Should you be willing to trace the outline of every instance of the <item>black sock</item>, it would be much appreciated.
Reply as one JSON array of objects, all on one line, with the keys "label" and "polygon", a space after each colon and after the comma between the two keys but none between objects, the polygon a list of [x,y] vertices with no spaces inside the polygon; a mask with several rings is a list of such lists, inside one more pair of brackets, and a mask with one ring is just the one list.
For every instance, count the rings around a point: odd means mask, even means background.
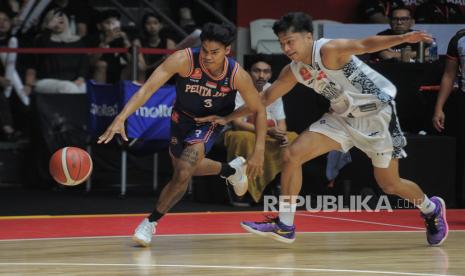
[{"label": "black sock", "polygon": [[160,218],[164,216],[164,214],[160,213],[155,209],[154,210],[149,216],[148,219],[150,222],[155,222],[159,220]]},{"label": "black sock", "polygon": [[224,178],[226,178],[232,175],[236,172],[236,169],[232,168],[228,163],[221,163],[221,170],[219,175]]}]

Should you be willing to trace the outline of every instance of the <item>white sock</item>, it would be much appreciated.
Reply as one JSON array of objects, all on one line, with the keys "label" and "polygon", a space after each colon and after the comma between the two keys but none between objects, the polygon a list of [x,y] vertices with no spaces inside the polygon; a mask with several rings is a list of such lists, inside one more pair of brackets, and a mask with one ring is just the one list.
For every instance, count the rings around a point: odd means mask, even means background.
[{"label": "white sock", "polygon": [[434,202],[433,202],[425,195],[424,194],[424,199],[422,203],[418,205],[417,206],[423,214],[428,215],[426,214],[430,214],[435,211],[436,206]]},{"label": "white sock", "polygon": [[296,210],[296,203],[292,204],[288,202],[280,201],[279,204],[279,218],[281,222],[287,226],[293,226],[294,224],[294,218]]}]

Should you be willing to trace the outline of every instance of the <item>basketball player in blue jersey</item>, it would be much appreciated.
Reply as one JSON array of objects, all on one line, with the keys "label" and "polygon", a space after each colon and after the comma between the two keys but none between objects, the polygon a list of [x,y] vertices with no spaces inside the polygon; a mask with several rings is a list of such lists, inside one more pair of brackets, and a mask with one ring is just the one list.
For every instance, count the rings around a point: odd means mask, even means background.
[{"label": "basketball player in blue jersey", "polygon": [[[233,59],[228,57],[235,34],[235,27],[228,25],[221,25],[208,23],[203,27],[201,37],[201,49],[192,49],[188,48],[174,53],[165,60],[152,74],[148,80],[131,99],[105,132],[99,138],[98,143],[108,143],[117,132],[127,141],[124,125],[126,119],[150,98],[152,94],[177,73],[176,100],[171,117],[171,134],[170,149],[174,170],[173,176],[167,185],[163,189],[153,212],[141,222],[134,232],[133,240],[143,246],[149,246],[158,221],[175,204],[181,199],[185,192],[192,176],[209,175],[219,175],[227,180],[233,187],[236,193],[240,196],[244,195],[247,191],[248,184],[247,177],[255,177],[262,174],[266,129],[266,113],[251,79],[247,72]],[[238,90],[250,109],[257,117],[255,124],[256,134],[255,149],[247,161],[242,157],[238,157],[227,164],[204,158],[223,129],[223,125],[214,123],[196,123],[195,118],[199,116],[217,115],[226,116],[235,109],[235,97]]]},{"label": "basketball player in blue jersey", "polygon": [[[280,41],[282,50],[292,61],[289,65],[285,66],[277,79],[264,93],[262,101],[267,105],[287,93],[299,82],[330,100],[330,111],[301,134],[283,153],[283,168],[281,178],[282,196],[279,203],[279,216],[260,222],[242,222],[242,227],[249,232],[270,237],[282,242],[291,243],[295,240],[294,218],[296,206],[296,198],[299,194],[302,183],[301,164],[333,150],[347,151],[354,146],[365,152],[371,158],[374,169],[374,175],[379,185],[385,193],[399,196],[414,204],[420,209],[426,225],[427,240],[430,245],[437,246],[443,243],[448,233],[445,204],[441,198],[437,197],[428,198],[418,185],[399,176],[398,159],[407,156],[403,149],[406,144],[406,140],[400,128],[395,109],[395,100],[396,88],[392,83],[358,59],[355,55],[377,52],[404,43],[432,42],[431,36],[422,32],[410,32],[402,35],[384,36],[374,36],[356,40],[340,39],[331,40],[327,39],[313,40],[312,33],[313,29],[311,17],[304,13],[294,12],[284,16],[274,24],[273,29]],[[247,111],[243,109],[223,118],[213,116],[198,119],[199,122],[211,121],[223,124],[237,117],[243,116]]]}]

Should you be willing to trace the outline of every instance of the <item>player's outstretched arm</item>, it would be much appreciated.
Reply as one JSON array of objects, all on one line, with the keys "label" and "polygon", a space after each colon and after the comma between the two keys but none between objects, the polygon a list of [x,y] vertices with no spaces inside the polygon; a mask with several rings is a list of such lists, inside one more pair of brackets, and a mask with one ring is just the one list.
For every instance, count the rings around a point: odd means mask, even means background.
[{"label": "player's outstretched arm", "polygon": [[414,31],[402,35],[382,36],[372,36],[361,39],[334,39],[322,46],[322,56],[324,65],[329,69],[339,69],[349,61],[352,55],[360,55],[368,53],[372,53],[387,49],[403,43],[417,43],[421,41],[428,43],[431,43],[433,39],[431,35],[425,32],[419,31]]},{"label": "player's outstretched arm", "polygon": [[[276,80],[262,93],[261,100],[265,107],[269,105],[274,102],[277,98],[281,97],[287,93],[296,85],[297,81],[293,75],[289,65],[286,65],[282,70],[280,74]],[[246,103],[244,105],[235,110],[231,113],[224,117],[221,117],[214,115],[204,117],[196,118],[196,121],[200,123],[207,122],[213,122],[218,123],[224,125],[236,119],[241,118],[248,115],[252,113],[251,109],[250,109]]]},{"label": "player's outstretched arm", "polygon": [[120,134],[126,142],[128,139],[125,132],[124,125],[125,120],[151,97],[155,91],[159,89],[164,84],[176,73],[187,74],[189,69],[189,61],[185,51],[177,51],[165,60],[151,75],[145,84],[133,95],[129,101],[107,129],[98,139],[97,143],[109,143],[115,134]]},{"label": "player's outstretched arm", "polygon": [[277,79],[266,89],[262,95],[262,101],[265,106],[269,105],[276,101],[278,98],[283,96],[289,92],[297,83],[297,81],[292,72],[289,63],[281,71]]},{"label": "player's outstretched arm", "polygon": [[259,175],[262,175],[263,171],[264,154],[265,146],[265,140],[267,128],[266,123],[266,113],[265,108],[262,103],[258,92],[255,87],[249,74],[240,67],[236,79],[236,88],[240,93],[247,107],[255,116],[255,146],[254,151],[251,156],[248,157],[247,164],[247,175],[252,178],[254,178]]}]

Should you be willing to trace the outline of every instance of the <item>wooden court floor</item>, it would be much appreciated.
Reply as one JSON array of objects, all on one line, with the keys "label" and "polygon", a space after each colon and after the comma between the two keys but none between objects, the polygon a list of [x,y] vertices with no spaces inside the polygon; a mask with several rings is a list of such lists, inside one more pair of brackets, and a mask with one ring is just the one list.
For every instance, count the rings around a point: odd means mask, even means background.
[{"label": "wooden court floor", "polygon": [[0,241],[0,275],[7,275],[465,275],[465,241],[464,232],[452,231],[444,247],[426,247],[423,233],[410,232],[374,232],[300,233],[295,243],[288,245],[248,234],[167,235],[156,237],[151,248],[135,247],[129,237],[72,238],[4,241]]},{"label": "wooden court floor", "polygon": [[238,226],[241,219],[254,220],[264,216],[261,212],[206,213],[168,214],[159,226],[151,248],[136,247],[129,236],[144,215],[55,216],[35,217],[0,217],[0,275],[240,275],[465,275],[465,210],[449,210],[448,214],[450,230],[449,237],[441,247],[426,246],[425,233],[417,212],[408,210],[392,213],[316,213],[297,212],[296,221],[299,232],[295,243],[289,245],[246,233]]}]

